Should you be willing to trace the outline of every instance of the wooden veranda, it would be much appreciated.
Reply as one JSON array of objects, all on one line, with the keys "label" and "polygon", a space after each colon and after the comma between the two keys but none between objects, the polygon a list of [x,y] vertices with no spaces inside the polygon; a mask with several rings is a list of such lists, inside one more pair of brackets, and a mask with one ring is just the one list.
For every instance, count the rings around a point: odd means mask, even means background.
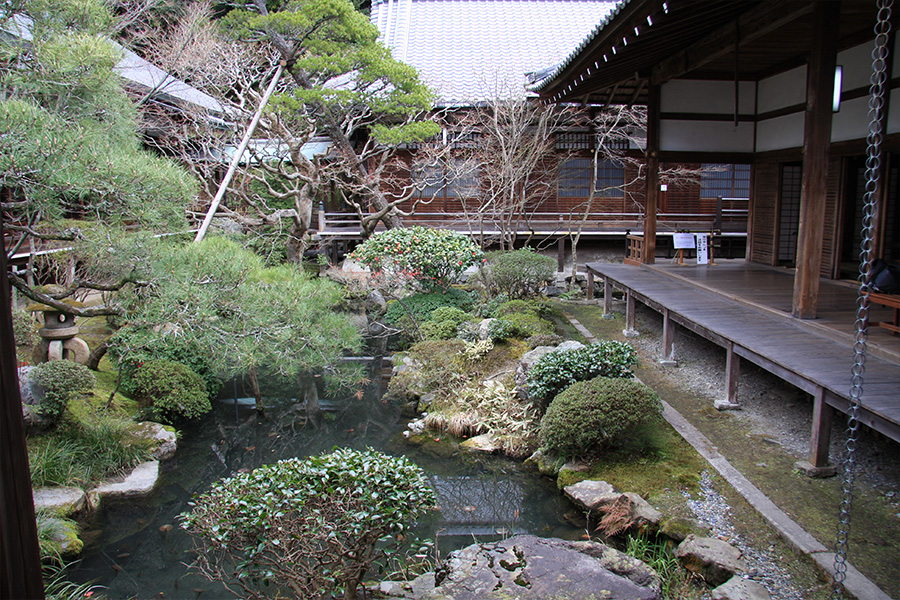
[{"label": "wooden veranda", "polygon": [[[748,360],[813,396],[813,421],[808,462],[810,474],[829,473],[828,452],[833,411],[849,412],[850,369],[853,363],[857,287],[848,282],[821,280],[818,320],[803,320],[792,317],[793,274],[788,270],[754,265],[741,260],[721,260],[714,266],[664,264],[636,266],[619,264],[587,263],[589,287],[596,277],[603,281],[605,314],[611,314],[614,288],[624,292],[626,307],[626,333],[634,330],[636,300],[663,315],[663,361],[675,361],[674,344],[677,324],[725,348],[727,356],[723,407],[736,407],[741,359]],[[869,313],[868,347],[860,422],[900,443],[900,336],[874,323],[895,321],[895,309],[872,304]]]}]

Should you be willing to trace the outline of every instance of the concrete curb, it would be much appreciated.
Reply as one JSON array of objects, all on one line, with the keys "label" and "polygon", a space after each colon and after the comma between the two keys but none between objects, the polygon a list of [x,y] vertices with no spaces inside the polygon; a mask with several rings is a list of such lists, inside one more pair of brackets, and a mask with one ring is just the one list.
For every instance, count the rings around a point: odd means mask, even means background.
[{"label": "concrete curb", "polygon": [[[793,520],[722,456],[710,440],[691,424],[669,404],[663,401],[663,417],[687,442],[691,444],[730,485],[747,500],[790,546],[812,559],[814,563],[832,578],[834,574],[834,554]],[[847,594],[859,600],[891,600],[893,599],[848,562],[843,586]],[[591,343],[598,341],[596,337],[571,315],[563,312],[572,325]]]}]

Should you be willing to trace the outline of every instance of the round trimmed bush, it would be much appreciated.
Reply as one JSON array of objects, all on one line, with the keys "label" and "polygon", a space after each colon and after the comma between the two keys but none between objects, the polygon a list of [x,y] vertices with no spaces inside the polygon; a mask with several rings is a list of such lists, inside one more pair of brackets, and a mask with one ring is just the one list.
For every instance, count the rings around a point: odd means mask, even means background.
[{"label": "round trimmed bush", "polygon": [[482,276],[486,286],[492,294],[503,293],[512,298],[524,298],[537,295],[540,291],[541,286],[555,275],[556,269],[556,261],[551,257],[542,255],[530,248],[525,248],[509,252],[492,252],[487,255],[486,262],[482,270]]},{"label": "round trimmed bush", "polygon": [[196,418],[210,411],[211,405],[207,388],[202,378],[188,367],[180,363],[167,360],[153,360],[144,363],[132,374],[132,381],[134,389],[133,398],[143,407],[150,408],[155,418],[167,422],[177,418]]},{"label": "round trimmed bush", "polygon": [[631,367],[637,363],[637,354],[633,347],[626,343],[613,340],[604,340],[579,349],[550,352],[539,359],[528,373],[527,380],[529,395],[533,398],[548,401],[568,386],[576,382],[588,380],[598,376],[616,378],[633,378]]},{"label": "round trimmed bush", "polygon": [[426,339],[450,339],[456,337],[460,325],[473,317],[470,314],[458,308],[450,306],[443,306],[432,311],[430,320],[425,322],[420,325],[420,331]]},{"label": "round trimmed bush", "polygon": [[520,313],[518,314],[511,314],[501,318],[510,323],[513,337],[526,338],[537,335],[548,335],[553,333],[555,328],[553,324],[535,314],[529,313]]},{"label": "round trimmed bush", "polygon": [[550,450],[569,456],[594,453],[608,446],[613,439],[648,421],[659,418],[662,412],[662,404],[656,392],[647,386],[633,379],[598,377],[587,381],[577,382],[558,394],[550,404],[541,422],[540,440],[543,446]]},{"label": "round trimmed bush", "polygon": [[49,419],[53,422],[58,422],[64,413],[71,399],[77,395],[91,389],[95,383],[95,376],[87,367],[69,360],[54,360],[37,365],[30,372],[31,379],[39,389],[41,398],[38,404],[38,410],[42,416]]}]

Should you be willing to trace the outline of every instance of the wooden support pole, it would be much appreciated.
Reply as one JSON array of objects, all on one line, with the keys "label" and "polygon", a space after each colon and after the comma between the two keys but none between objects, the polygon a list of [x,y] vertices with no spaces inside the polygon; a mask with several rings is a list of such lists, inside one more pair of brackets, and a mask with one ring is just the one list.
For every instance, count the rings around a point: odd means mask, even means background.
[{"label": "wooden support pole", "polygon": [[[44,594],[40,555],[27,450],[17,372],[17,362],[12,321],[6,255],[5,250],[0,256],[0,393],[0,493],[0,598],[31,599],[44,599]],[[4,236],[0,215],[0,237]]]},{"label": "wooden support pole", "polygon": [[718,410],[739,409],[740,405],[737,398],[738,394],[740,373],[740,356],[734,352],[734,343],[729,341],[726,346],[726,381],[725,385],[726,389],[726,399],[715,402],[715,406]]},{"label": "wooden support pole", "polygon": [[594,294],[594,275],[593,271],[589,268],[587,268],[586,271],[587,286],[586,295],[586,299],[589,301],[593,300]]},{"label": "wooden support pole", "polygon": [[645,208],[643,234],[644,240],[644,250],[642,260],[643,264],[651,264],[655,263],[657,221],[657,213],[659,202],[659,155],[660,141],[659,137],[660,121],[660,86],[652,83],[648,89],[648,99],[646,169],[646,177]]},{"label": "wooden support pole", "polygon": [[557,246],[557,252],[558,272],[563,272],[565,269],[565,236],[560,236]]},{"label": "wooden support pole", "polygon": [[614,316],[612,312],[613,286],[608,278],[604,278],[604,301],[603,308],[604,306],[603,319],[612,319]]},{"label": "wooden support pole", "polygon": [[626,292],[626,327],[623,333],[626,337],[637,337],[638,333],[635,329],[635,299],[632,290],[628,289]]},{"label": "wooden support pole", "polygon": [[825,393],[824,388],[818,387],[814,396],[813,417],[809,461],[813,466],[818,468],[828,466],[830,438],[834,409],[825,402]]},{"label": "wooden support pole", "polygon": [[660,364],[668,366],[676,366],[677,362],[674,356],[675,323],[670,317],[670,313],[668,308],[664,308],[663,313],[663,355],[660,360]]},{"label": "wooden support pole", "polygon": [[840,13],[840,2],[816,2],[813,9],[814,37],[807,72],[807,103],[805,116],[799,228],[798,232],[792,315],[802,319],[816,318],[824,233],[829,155],[832,125],[832,105]]}]

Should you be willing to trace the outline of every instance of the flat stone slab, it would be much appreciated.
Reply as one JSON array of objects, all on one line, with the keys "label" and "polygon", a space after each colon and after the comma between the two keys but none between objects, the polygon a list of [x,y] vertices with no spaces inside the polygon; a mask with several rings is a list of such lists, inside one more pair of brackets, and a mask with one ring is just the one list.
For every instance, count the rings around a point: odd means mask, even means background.
[{"label": "flat stone slab", "polygon": [[157,483],[159,475],[159,462],[154,460],[140,464],[126,477],[120,481],[103,484],[92,490],[91,494],[103,499],[108,499],[145,496],[153,491]]},{"label": "flat stone slab", "polygon": [[468,439],[459,444],[460,449],[491,454],[499,452],[502,448],[501,444],[493,435],[488,433],[475,436]]},{"label": "flat stone slab", "polygon": [[596,517],[601,517],[606,514],[608,508],[626,498],[630,508],[629,519],[631,523],[628,528],[636,528],[642,530],[657,531],[663,515],[639,495],[632,492],[619,493],[614,491],[613,486],[604,481],[583,481],[564,488],[564,493],[582,508],[589,511]]},{"label": "flat stone slab", "polygon": [[87,505],[87,496],[84,490],[76,487],[41,487],[33,489],[33,498],[35,510],[41,510],[59,517],[68,517],[83,511]]},{"label": "flat stone slab", "polygon": [[710,585],[718,586],[729,580],[733,575],[746,572],[747,568],[742,556],[741,551],[724,541],[714,538],[690,535],[676,548],[675,555],[685,568],[702,576]]},{"label": "flat stone slab", "polygon": [[738,576],[734,576],[726,582],[712,590],[711,595],[711,600],[771,600],[771,597],[767,589],[762,585],[756,582],[744,579]]},{"label": "flat stone slab", "polygon": [[568,600],[585,600],[602,598],[608,600],[659,600],[659,578],[651,569],[639,561],[607,546],[593,542],[574,542],[558,539],[539,538],[531,535],[519,535],[503,541],[489,544],[475,544],[452,553],[436,575],[437,588],[424,596],[422,600],[503,600],[513,598],[520,600],[546,600],[552,598],[564,598]]}]

